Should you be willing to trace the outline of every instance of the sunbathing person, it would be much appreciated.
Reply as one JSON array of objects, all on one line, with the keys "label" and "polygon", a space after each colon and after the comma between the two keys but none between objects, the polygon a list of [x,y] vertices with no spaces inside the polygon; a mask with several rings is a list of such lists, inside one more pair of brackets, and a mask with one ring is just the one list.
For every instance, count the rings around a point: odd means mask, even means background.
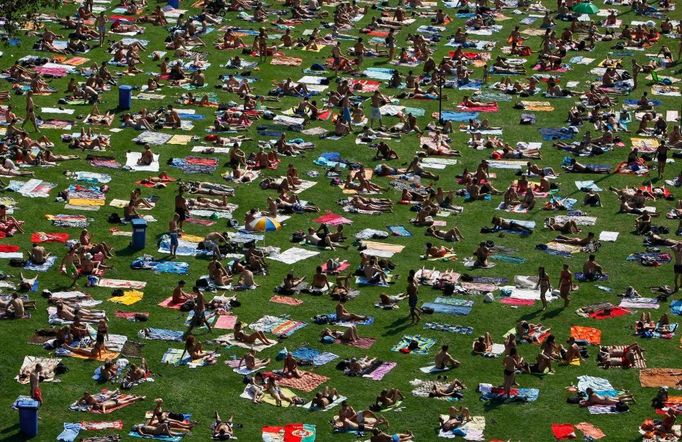
[{"label": "sunbathing person", "polygon": [[302,378],[303,374],[298,367],[298,361],[293,357],[292,353],[288,353],[284,360],[283,367],[281,371],[281,376],[288,378]]},{"label": "sunbathing person", "polygon": [[267,377],[265,383],[265,390],[272,396],[276,403],[276,406],[281,407],[283,401],[287,402],[293,405],[300,405],[305,402],[302,398],[295,396],[290,397],[285,394],[275,379],[271,377]]},{"label": "sunbathing person", "polygon": [[460,364],[460,362],[456,360],[448,353],[449,345],[443,345],[440,351],[436,355],[434,359],[434,364],[436,369],[444,370],[450,368],[457,368]]},{"label": "sunbathing person", "polygon": [[422,259],[442,258],[450,254],[455,254],[454,249],[449,248],[442,246],[437,247],[430,243],[426,243],[425,247],[426,249]]},{"label": "sunbathing person", "polygon": [[629,368],[634,366],[636,362],[636,358],[644,359],[642,349],[635,343],[621,350],[605,347],[601,347],[600,351],[597,358],[598,365],[604,368],[616,367]]},{"label": "sunbathing person", "polygon": [[466,387],[461,381],[457,379],[452,379],[445,387],[441,387],[437,385],[434,385],[429,393],[429,397],[452,397],[457,399],[461,399],[463,397],[462,390],[466,389]]},{"label": "sunbathing person", "polygon": [[428,226],[425,232],[425,236],[432,236],[436,238],[440,239],[444,241],[453,242],[459,241],[464,239],[462,233],[458,228],[454,226],[448,230],[444,230],[438,229],[432,226]]},{"label": "sunbathing person", "polygon": [[493,230],[505,230],[516,231],[521,232],[527,234],[532,234],[533,230],[520,223],[513,220],[508,220],[501,218],[497,216],[493,216],[491,221],[493,225]]},{"label": "sunbathing person", "polygon": [[136,432],[143,437],[150,437],[154,438],[155,436],[162,437],[173,437],[180,436],[184,434],[183,432],[174,432],[169,424],[164,422],[165,423],[149,424],[138,424],[133,426],[132,431]]},{"label": "sunbathing person", "polygon": [[360,337],[357,331],[357,327],[353,325],[354,326],[347,327],[342,331],[334,330],[327,328],[321,333],[321,338],[324,343],[326,337],[334,338],[332,339],[338,340],[342,343],[347,344],[351,344],[358,341]]},{"label": "sunbathing person", "polygon": [[261,331],[257,331],[247,336],[242,330],[242,325],[241,321],[237,321],[234,328],[233,335],[236,341],[251,345],[257,344],[259,343],[263,345],[271,345],[272,341],[268,340],[264,333]]},{"label": "sunbathing person", "polygon": [[145,396],[140,396],[126,395],[121,393],[117,390],[100,393],[98,398],[96,398],[88,392],[84,392],[83,396],[76,401],[77,405],[91,407],[92,410],[99,411],[103,413],[109,412],[113,408],[120,408],[125,406],[145,399]]},{"label": "sunbathing person", "polygon": [[319,408],[324,409],[340,398],[340,396],[335,388],[331,388],[326,385],[322,390],[317,392],[311,402],[311,409],[315,408]]},{"label": "sunbathing person", "polygon": [[220,417],[217,411],[214,414],[214,422],[212,426],[212,439],[220,441],[230,440],[234,438],[233,427],[233,415],[227,421],[223,421]]},{"label": "sunbathing person", "polygon": [[452,406],[449,408],[447,420],[439,417],[440,429],[445,432],[449,432],[457,428],[467,422],[471,420],[470,411],[465,407],[458,407]]},{"label": "sunbathing person", "polygon": [[574,220],[567,220],[566,222],[562,223],[557,222],[555,217],[550,217],[545,220],[545,227],[550,230],[554,231],[558,231],[567,234],[573,234],[581,232],[582,229],[579,228],[577,224]]},{"label": "sunbathing person", "polygon": [[369,410],[362,410],[356,413],[348,415],[342,415],[341,411],[337,420],[333,422],[334,429],[338,431],[359,431],[370,430],[375,428],[382,424],[388,424],[388,421],[384,418],[377,415],[373,412]]},{"label": "sunbathing person", "polygon": [[86,347],[73,347],[64,343],[61,347],[75,354],[91,359],[100,359],[104,348],[104,340],[98,340],[90,346]]},{"label": "sunbathing person", "polygon": [[479,355],[484,355],[491,352],[493,347],[493,340],[489,332],[486,332],[485,335],[481,336],[475,341],[473,342],[472,347],[472,353]]},{"label": "sunbathing person", "polygon": [[594,232],[589,232],[585,238],[575,237],[571,237],[560,235],[555,239],[556,242],[578,246],[584,247],[592,244],[596,242]]},{"label": "sunbathing person", "polygon": [[124,378],[121,383],[121,388],[126,389],[140,381],[147,378],[151,375],[151,371],[149,369],[145,358],[142,358],[141,362],[139,366],[135,364],[131,363],[127,372]]},{"label": "sunbathing person", "polygon": [[399,402],[403,401],[405,398],[398,388],[391,388],[389,389],[385,389],[380,392],[379,396],[377,396],[374,406],[377,410],[390,407],[395,405]]},{"label": "sunbathing person", "polygon": [[336,322],[347,321],[359,321],[361,322],[366,320],[368,316],[354,314],[349,312],[345,307],[346,299],[340,299],[335,308]]},{"label": "sunbathing person", "polygon": [[414,440],[413,434],[409,431],[406,433],[397,433],[389,434],[378,429],[377,427],[372,430],[372,435],[369,442],[410,442]]}]

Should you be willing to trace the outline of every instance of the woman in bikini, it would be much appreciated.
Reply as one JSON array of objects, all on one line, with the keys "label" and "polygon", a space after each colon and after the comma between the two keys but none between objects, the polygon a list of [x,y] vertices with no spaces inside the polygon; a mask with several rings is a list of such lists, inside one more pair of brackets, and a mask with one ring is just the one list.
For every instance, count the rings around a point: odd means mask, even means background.
[{"label": "woman in bikini", "polygon": [[261,331],[257,331],[247,336],[242,330],[242,324],[239,320],[235,325],[233,333],[234,339],[239,342],[252,345],[257,343],[257,341],[264,345],[271,345],[272,341],[268,340],[264,333]]}]

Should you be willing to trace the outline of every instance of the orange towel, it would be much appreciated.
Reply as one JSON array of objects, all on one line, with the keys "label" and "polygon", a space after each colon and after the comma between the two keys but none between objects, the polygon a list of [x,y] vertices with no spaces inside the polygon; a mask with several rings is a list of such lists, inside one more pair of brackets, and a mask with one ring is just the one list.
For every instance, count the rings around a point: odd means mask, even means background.
[{"label": "orange towel", "polygon": [[593,345],[599,345],[601,341],[601,337],[602,333],[600,329],[590,327],[576,326],[572,326],[571,329],[570,335],[577,340],[584,340],[588,342]]}]

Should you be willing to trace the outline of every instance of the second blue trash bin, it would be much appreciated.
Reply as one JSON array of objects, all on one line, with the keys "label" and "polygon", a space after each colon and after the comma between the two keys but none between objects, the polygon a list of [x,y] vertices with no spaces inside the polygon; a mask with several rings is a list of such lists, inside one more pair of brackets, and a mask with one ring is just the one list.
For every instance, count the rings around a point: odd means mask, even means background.
[{"label": "second blue trash bin", "polygon": [[118,108],[122,110],[129,110],[132,106],[132,86],[126,85],[119,85],[119,103]]},{"label": "second blue trash bin", "polygon": [[16,407],[19,412],[19,424],[21,433],[29,438],[35,437],[38,433],[38,410],[41,404],[37,401],[32,399],[23,399],[16,402]]},{"label": "second blue trash bin", "polygon": [[147,223],[143,218],[132,219],[131,223],[133,228],[132,241],[132,248],[137,250],[145,248],[146,236]]}]

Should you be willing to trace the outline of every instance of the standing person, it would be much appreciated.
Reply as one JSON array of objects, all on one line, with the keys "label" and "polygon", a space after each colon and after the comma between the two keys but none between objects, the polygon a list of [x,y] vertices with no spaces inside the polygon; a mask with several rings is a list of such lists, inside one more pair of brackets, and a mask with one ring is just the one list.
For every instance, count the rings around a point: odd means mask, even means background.
[{"label": "standing person", "polygon": [[511,391],[512,387],[515,383],[515,377],[516,371],[520,365],[520,360],[518,356],[516,347],[512,347],[509,352],[505,357],[503,361],[504,370],[503,385],[504,389],[504,393],[508,398],[511,397]]},{"label": "standing person", "polygon": [[380,131],[383,127],[381,110],[380,109],[382,105],[390,101],[377,89],[373,94],[371,98],[370,123],[370,128],[373,128],[374,122],[375,120],[378,121]]},{"label": "standing person", "polygon": [[41,133],[37,125],[37,118],[35,114],[35,106],[33,100],[33,91],[29,90],[26,96],[26,117],[21,126],[22,130],[26,124],[29,120],[33,125],[36,132]]},{"label": "standing person", "polygon": [[564,301],[564,307],[568,307],[570,300],[570,293],[573,289],[572,284],[572,272],[570,272],[568,264],[564,264],[563,269],[560,274],[559,287],[561,297]]},{"label": "standing person", "polygon": [[408,284],[407,288],[408,300],[409,309],[410,309],[409,315],[412,325],[418,324],[420,320],[420,315],[421,311],[418,306],[418,287],[415,281],[414,276],[414,272],[415,271],[411,270],[408,279]]},{"label": "standing person", "polygon": [[388,34],[385,39],[385,44],[388,49],[388,60],[391,61],[394,59],[396,50],[396,41],[394,29],[390,29]]},{"label": "standing person", "polygon": [[182,232],[184,222],[188,216],[188,212],[187,201],[184,195],[184,190],[181,185],[175,198],[175,212],[178,216],[177,224],[177,228],[178,232]]},{"label": "standing person", "polygon": [[664,140],[661,141],[655,152],[657,161],[657,174],[659,179],[662,178],[665,171],[665,165],[666,165],[669,148]]},{"label": "standing person", "polygon": [[638,81],[638,76],[642,69],[642,65],[638,64],[635,58],[631,58],[632,68],[633,90],[637,89]]},{"label": "standing person", "polygon": [[539,287],[540,291],[540,299],[542,303],[542,311],[545,311],[547,307],[547,303],[546,294],[551,288],[550,276],[546,272],[544,267],[539,267],[538,272],[538,282],[535,288],[537,290]]},{"label": "standing person", "polygon": [[196,327],[204,325],[208,328],[209,334],[212,330],[212,329],[206,318],[205,314],[206,306],[205,299],[203,294],[195,285],[193,288],[193,293],[195,304],[193,312],[193,316],[190,322],[189,329],[185,332],[185,337],[191,334],[192,330]]},{"label": "standing person", "polygon": [[679,291],[679,290],[682,285],[682,243],[676,243],[672,248],[675,260],[674,267],[674,276],[675,292]]},{"label": "standing person", "polygon": [[170,248],[170,257],[174,259],[176,256],[177,249],[179,245],[178,236],[179,238],[179,232],[178,223],[180,216],[178,213],[174,213],[172,218],[169,224]]},{"label": "standing person", "polygon": [[42,372],[42,365],[38,363],[35,366],[29,377],[30,390],[30,394],[31,398],[37,401],[42,405],[43,403],[42,393],[40,387],[40,376]]},{"label": "standing person", "polygon": [[99,42],[99,46],[102,47],[105,39],[106,31],[107,18],[105,17],[104,12],[100,12],[100,13],[96,20],[96,26],[98,33]]}]

